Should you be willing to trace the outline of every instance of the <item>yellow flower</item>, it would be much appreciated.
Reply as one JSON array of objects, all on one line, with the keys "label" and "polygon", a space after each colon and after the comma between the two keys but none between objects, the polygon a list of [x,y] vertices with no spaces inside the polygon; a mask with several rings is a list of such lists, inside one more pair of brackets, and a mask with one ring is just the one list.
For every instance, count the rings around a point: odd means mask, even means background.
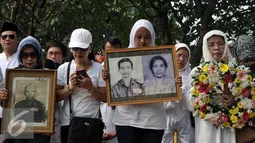
[{"label": "yellow flower", "polygon": [[194,89],[193,88],[192,93],[193,95],[197,97],[199,95],[199,91]]},{"label": "yellow flower", "polygon": [[237,78],[236,77],[234,82],[236,83],[240,83],[240,80]]},{"label": "yellow flower", "polygon": [[202,74],[199,76],[199,81],[202,82],[203,82],[207,79],[206,75]]},{"label": "yellow flower", "polygon": [[206,114],[200,111],[201,112],[199,112],[201,117],[204,118],[205,118]]},{"label": "yellow flower", "polygon": [[255,88],[253,86],[251,89],[252,94],[254,95],[255,93]]},{"label": "yellow flower", "polygon": [[224,122],[224,126],[227,127],[231,126],[230,125],[230,123],[228,122]]},{"label": "yellow flower", "polygon": [[220,69],[222,72],[226,72],[230,69],[229,68],[227,64],[222,64],[220,68]]},{"label": "yellow flower", "polygon": [[234,68],[234,72],[237,72],[238,70],[238,68]]},{"label": "yellow flower", "polygon": [[252,80],[252,76],[250,75],[248,75],[248,81],[251,82]]},{"label": "yellow flower", "polygon": [[233,109],[228,110],[230,111],[228,112],[233,115],[237,114],[239,112],[239,108],[237,107]]},{"label": "yellow flower", "polygon": [[196,104],[194,104],[194,107],[195,109],[199,109],[199,106]]},{"label": "yellow flower", "polygon": [[204,72],[208,72],[208,66],[206,65],[205,64],[202,68],[202,69]]},{"label": "yellow flower", "polygon": [[241,102],[238,102],[237,106],[239,107],[237,108],[242,108],[243,106]]},{"label": "yellow flower", "polygon": [[250,113],[250,118],[254,118],[255,116],[255,112],[251,112],[253,113]]},{"label": "yellow flower", "polygon": [[230,119],[232,123],[237,123],[237,118],[238,120],[237,116],[233,115],[232,116],[231,114]]},{"label": "yellow flower", "polygon": [[238,87],[237,89],[236,87],[236,92],[237,94],[241,94],[242,92],[242,88]]},{"label": "yellow flower", "polygon": [[209,103],[213,100],[209,97],[208,97],[204,99],[204,102]]},{"label": "yellow flower", "polygon": [[255,100],[255,95],[253,95],[252,98],[252,100]]}]

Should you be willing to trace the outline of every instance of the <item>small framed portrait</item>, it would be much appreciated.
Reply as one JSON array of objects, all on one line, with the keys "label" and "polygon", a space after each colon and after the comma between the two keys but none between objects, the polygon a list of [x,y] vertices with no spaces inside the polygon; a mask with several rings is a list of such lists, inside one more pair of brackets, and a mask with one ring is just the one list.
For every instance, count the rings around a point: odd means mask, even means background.
[{"label": "small framed portrait", "polygon": [[177,86],[175,79],[178,74],[178,70],[176,60],[175,46],[168,45],[170,46],[160,46],[140,48],[132,48],[120,49],[106,50],[104,54],[105,58],[105,67],[109,73],[110,76],[107,81],[107,101],[110,106],[122,105],[131,104],[137,104],[158,102],[169,101],[181,100],[180,87]]},{"label": "small framed portrait", "polygon": [[4,108],[3,111],[3,119],[2,123],[3,127],[3,131],[14,132],[20,128],[24,128],[24,133],[28,132],[39,133],[53,133],[55,121],[54,122],[55,100],[55,92],[57,72],[54,70],[31,70],[11,69],[7,69],[6,72],[5,88],[8,90],[8,99],[6,102],[2,103]]}]

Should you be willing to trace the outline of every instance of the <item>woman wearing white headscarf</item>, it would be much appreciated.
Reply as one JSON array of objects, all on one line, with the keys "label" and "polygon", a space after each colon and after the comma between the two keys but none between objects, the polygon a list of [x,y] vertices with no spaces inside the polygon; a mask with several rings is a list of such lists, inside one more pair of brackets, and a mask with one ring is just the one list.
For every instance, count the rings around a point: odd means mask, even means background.
[{"label": "woman wearing white headscarf", "polygon": [[[178,132],[178,143],[194,143],[195,141],[194,129],[191,125],[190,111],[189,111],[186,103],[181,101],[182,102],[176,101],[178,102],[165,102],[165,110],[167,121],[167,128],[166,128],[163,136],[162,143],[173,143],[174,134],[174,130]],[[186,92],[187,93],[189,89],[188,83],[188,77],[191,71],[189,63],[190,55],[190,50],[188,46],[183,43],[179,43],[175,45],[176,49],[176,53],[178,69],[179,69],[179,74],[182,78],[182,98],[184,99],[188,99],[184,96],[187,96]]]},{"label": "woman wearing white headscarf", "polygon": [[[164,110],[164,103],[152,103],[150,104],[129,105],[121,106],[117,106],[115,110],[113,120],[114,124],[115,122],[118,141],[120,143],[160,143],[166,126],[166,122]],[[155,33],[152,24],[148,20],[142,19],[136,22],[133,27],[130,34],[130,41],[129,48],[155,46]]]},{"label": "woman wearing white headscarf", "polygon": [[[235,136],[235,132],[231,131],[231,130],[226,128],[222,129],[221,128],[217,128],[209,121],[202,120],[200,117],[195,117],[195,137],[196,143],[235,143],[236,141]],[[228,48],[227,47],[227,40],[226,35],[222,31],[216,30],[212,30],[205,35],[203,39],[203,55],[205,62],[209,61],[230,60],[232,57]],[[229,95],[220,95],[217,99],[224,103],[226,105],[231,105],[233,100],[233,96]],[[191,78],[197,70],[196,66],[191,72],[189,78],[190,84],[188,85],[191,85]],[[194,109],[192,102],[191,105],[190,103],[192,111]],[[190,100],[192,95],[190,93]],[[219,97],[221,96],[224,98]]]}]

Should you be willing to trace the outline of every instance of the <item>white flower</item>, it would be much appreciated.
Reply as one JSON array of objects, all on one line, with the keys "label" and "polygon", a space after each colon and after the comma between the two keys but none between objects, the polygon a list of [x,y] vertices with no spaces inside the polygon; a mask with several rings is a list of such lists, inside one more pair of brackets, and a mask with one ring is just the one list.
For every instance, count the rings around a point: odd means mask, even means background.
[{"label": "white flower", "polygon": [[220,79],[219,75],[216,73],[214,74],[209,74],[207,77],[209,81],[209,83],[218,83]]},{"label": "white flower", "polygon": [[247,88],[245,87],[249,86],[249,82],[250,81],[246,80],[240,83],[240,85],[241,88]]},{"label": "white flower", "polygon": [[250,109],[254,106],[252,104],[252,100],[245,98],[241,101],[241,102],[243,106],[244,109]]}]

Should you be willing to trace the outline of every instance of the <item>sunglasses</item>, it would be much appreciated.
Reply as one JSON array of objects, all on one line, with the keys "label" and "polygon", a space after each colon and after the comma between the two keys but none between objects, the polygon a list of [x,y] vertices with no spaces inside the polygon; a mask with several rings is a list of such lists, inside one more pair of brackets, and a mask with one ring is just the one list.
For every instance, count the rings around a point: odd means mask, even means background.
[{"label": "sunglasses", "polygon": [[89,48],[84,49],[82,48],[72,48],[73,51],[79,51],[84,52],[88,50]]},{"label": "sunglasses", "polygon": [[15,40],[15,35],[11,34],[12,35],[3,35],[0,37],[4,40],[6,40],[9,36],[9,39],[13,40],[14,38]]},{"label": "sunglasses", "polygon": [[23,54],[22,52],[21,58],[24,59],[28,59],[29,57],[34,59],[37,58],[37,53],[35,52],[28,53],[24,52]]}]

